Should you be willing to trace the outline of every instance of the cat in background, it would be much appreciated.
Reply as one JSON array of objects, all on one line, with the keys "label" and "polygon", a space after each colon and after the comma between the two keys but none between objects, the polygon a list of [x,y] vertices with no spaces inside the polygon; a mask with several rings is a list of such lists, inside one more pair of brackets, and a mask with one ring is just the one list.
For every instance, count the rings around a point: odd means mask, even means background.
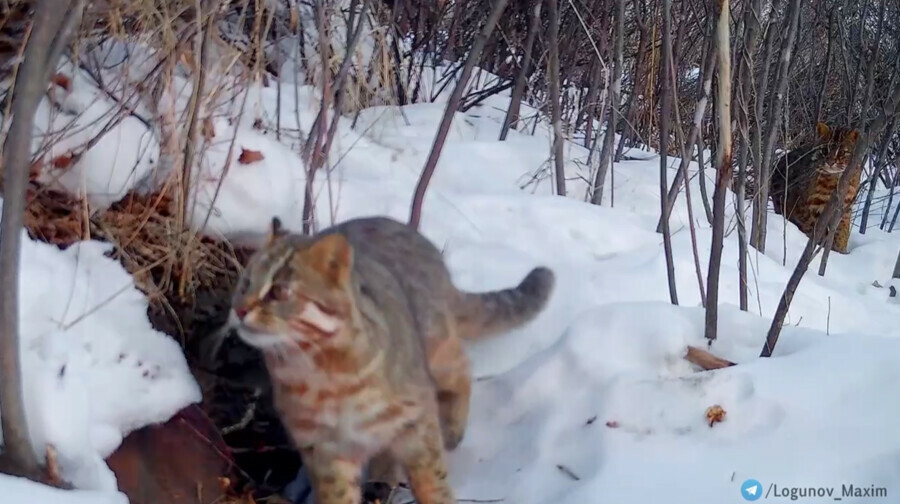
[{"label": "cat in background", "polygon": [[[784,154],[774,165],[771,179],[770,192],[775,212],[796,225],[807,236],[812,237],[815,233],[817,222],[835,192],[842,174],[847,169],[858,139],[858,130],[846,128],[831,128],[823,123],[817,123],[815,139]],[[848,253],[852,217],[851,213],[852,205],[859,190],[861,170],[857,170],[851,179],[847,191],[839,197],[843,205],[841,212],[842,217],[835,231],[832,247],[834,251],[844,254]]]}]

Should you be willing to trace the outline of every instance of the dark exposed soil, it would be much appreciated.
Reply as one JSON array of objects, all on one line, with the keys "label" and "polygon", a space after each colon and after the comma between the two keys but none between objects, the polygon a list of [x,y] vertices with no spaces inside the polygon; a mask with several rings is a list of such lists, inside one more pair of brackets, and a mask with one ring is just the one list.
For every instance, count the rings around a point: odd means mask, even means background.
[{"label": "dark exposed soil", "polygon": [[[280,492],[296,476],[301,464],[299,456],[292,446],[273,408],[269,379],[260,355],[256,350],[243,343],[232,333],[222,341],[216,353],[217,333],[227,319],[232,290],[237,278],[237,271],[218,275],[216,284],[202,287],[196,291],[192,301],[182,302],[175,294],[167,297],[171,309],[158,304],[150,305],[150,320],[157,329],[179,338],[185,343],[186,357],[203,391],[203,408],[220,430],[238,469],[237,474],[247,481],[239,481],[238,485],[253,491],[253,496],[258,499]],[[239,257],[244,263],[250,251],[241,251]]]}]

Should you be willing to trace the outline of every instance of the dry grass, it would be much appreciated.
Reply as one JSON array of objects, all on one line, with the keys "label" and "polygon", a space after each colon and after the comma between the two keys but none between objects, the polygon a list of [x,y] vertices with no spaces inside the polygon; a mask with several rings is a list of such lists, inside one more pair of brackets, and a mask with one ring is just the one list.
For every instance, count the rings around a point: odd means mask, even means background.
[{"label": "dry grass", "polygon": [[[108,209],[91,215],[85,203],[66,194],[33,184],[29,188],[25,219],[26,228],[33,238],[65,248],[80,240],[97,239],[111,243],[114,247],[109,256],[121,261],[126,270],[133,275],[137,287],[147,295],[151,303],[164,308],[175,316],[172,304],[190,304],[197,290],[213,288],[222,282],[222,278],[236,278],[240,266],[239,254],[226,242],[198,236],[190,231],[178,233],[171,189],[145,195],[131,193]],[[185,269],[180,266],[188,262],[192,267]]]}]

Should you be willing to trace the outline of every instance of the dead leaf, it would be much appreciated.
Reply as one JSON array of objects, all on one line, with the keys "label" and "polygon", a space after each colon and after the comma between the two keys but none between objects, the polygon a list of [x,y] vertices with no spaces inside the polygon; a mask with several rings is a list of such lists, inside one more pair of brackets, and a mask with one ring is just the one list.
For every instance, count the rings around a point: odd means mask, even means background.
[{"label": "dead leaf", "polygon": [[606,426],[609,428],[617,428],[619,427],[619,423],[616,421],[612,420],[606,422]]},{"label": "dead leaf", "polygon": [[709,352],[698,347],[688,346],[687,351],[684,357],[687,361],[698,366],[707,371],[719,369],[736,365],[735,363],[716,356]]},{"label": "dead leaf", "polygon": [[723,422],[726,415],[726,411],[719,405],[713,405],[707,409],[705,414],[711,428],[715,423]]},{"label": "dead leaf", "polygon": [[242,151],[237,161],[242,164],[249,164],[261,161],[265,158],[260,151],[256,151],[243,148],[242,147]]},{"label": "dead leaf", "polygon": [[68,153],[63,155],[55,157],[51,161],[53,168],[59,170],[64,170],[68,169],[71,165],[74,157],[71,153]]},{"label": "dead leaf", "polygon": [[58,86],[69,92],[71,91],[71,78],[61,73],[55,73],[51,78],[51,82],[57,86]]}]

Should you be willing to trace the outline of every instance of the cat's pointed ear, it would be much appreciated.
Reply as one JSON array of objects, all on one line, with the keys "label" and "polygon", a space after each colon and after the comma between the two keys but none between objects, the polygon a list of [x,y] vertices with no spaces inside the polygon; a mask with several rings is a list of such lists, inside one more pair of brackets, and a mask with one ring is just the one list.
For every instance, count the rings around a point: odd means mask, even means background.
[{"label": "cat's pointed ear", "polygon": [[283,228],[283,226],[281,221],[277,216],[273,217],[269,228],[268,233],[265,244],[267,246],[271,245],[278,237],[283,235],[287,232]]},{"label": "cat's pointed ear", "polygon": [[849,132],[845,137],[844,142],[846,146],[850,149],[854,148],[859,136],[859,131],[855,129]]},{"label": "cat's pointed ear", "polygon": [[338,233],[332,233],[321,237],[307,250],[307,263],[320,273],[325,280],[336,287],[343,287],[350,283],[353,256],[352,248],[344,236]]},{"label": "cat's pointed ear", "polygon": [[821,140],[825,141],[829,140],[831,135],[831,131],[829,127],[824,123],[818,122],[816,126],[817,133]]}]

